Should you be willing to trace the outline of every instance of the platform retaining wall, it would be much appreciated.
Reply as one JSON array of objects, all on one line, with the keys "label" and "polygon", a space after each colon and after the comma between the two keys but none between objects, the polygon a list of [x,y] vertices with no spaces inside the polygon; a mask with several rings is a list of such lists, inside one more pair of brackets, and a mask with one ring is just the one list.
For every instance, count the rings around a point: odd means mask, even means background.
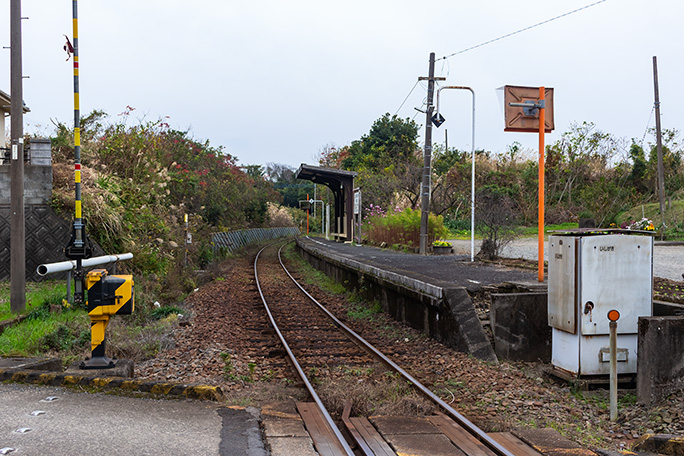
[{"label": "platform retaining wall", "polygon": [[639,317],[638,325],[637,394],[637,401],[650,407],[670,394],[684,389],[684,316],[679,316],[659,317]]},{"label": "platform retaining wall", "polygon": [[548,294],[541,292],[534,292],[530,293],[491,293],[491,322],[494,339],[495,352],[499,359],[533,362],[539,361],[549,363],[551,359],[551,328],[548,324],[547,309]]},{"label": "platform retaining wall", "polygon": [[301,256],[316,268],[351,289],[355,289],[366,298],[371,300],[376,299],[380,302],[384,310],[394,318],[428,335],[441,343],[487,361],[497,362],[493,348],[483,329],[467,290],[461,287],[441,287],[404,276],[330,253],[298,238],[297,243]]}]

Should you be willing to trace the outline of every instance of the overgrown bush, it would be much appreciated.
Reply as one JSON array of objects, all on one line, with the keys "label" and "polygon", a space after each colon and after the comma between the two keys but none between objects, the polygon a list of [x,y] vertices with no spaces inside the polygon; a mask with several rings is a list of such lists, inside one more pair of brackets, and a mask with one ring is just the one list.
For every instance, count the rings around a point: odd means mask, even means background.
[{"label": "overgrown bush", "polygon": [[296,225],[293,218],[292,211],[285,207],[274,204],[269,202],[267,205],[269,224],[270,227],[292,227]]},{"label": "overgrown bush", "polygon": [[517,228],[520,218],[514,201],[506,191],[491,185],[479,191],[476,196],[476,228],[483,238],[478,256],[491,260],[499,257],[504,247],[517,237]]},{"label": "overgrown bush", "polygon": [[[188,265],[195,269],[205,267],[211,257],[208,245],[211,231],[264,226],[268,220],[267,203],[281,198],[263,177],[259,167],[238,167],[236,158],[206,141],[195,140],[186,132],[171,129],[166,119],[129,126],[127,122],[134,108],[128,107],[116,120],[109,123],[105,112],[95,111],[81,119],[81,145],[83,213],[89,235],[108,253],[133,252],[133,260],[121,264],[121,268],[138,276],[155,276],[161,285],[169,272],[176,269],[173,265],[184,261],[185,222],[184,215],[188,213],[189,227],[194,242],[188,247]],[[53,142],[53,207],[67,219],[72,219],[74,202],[73,147],[73,130],[62,123],[57,123]]]},{"label": "overgrown bush", "polygon": [[[364,219],[362,234],[368,242],[375,244],[399,245],[417,248],[420,244],[420,231],[421,211],[408,208],[402,211],[386,213],[381,207],[371,205]],[[428,227],[428,242],[430,243],[436,239],[445,237],[449,231],[445,228],[442,217],[430,213]]]}]

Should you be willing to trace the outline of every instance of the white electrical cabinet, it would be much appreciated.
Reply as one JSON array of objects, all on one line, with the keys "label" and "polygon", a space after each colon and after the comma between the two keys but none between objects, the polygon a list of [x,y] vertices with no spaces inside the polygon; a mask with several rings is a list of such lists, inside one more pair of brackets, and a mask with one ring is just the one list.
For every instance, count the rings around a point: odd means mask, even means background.
[{"label": "white electrical cabinet", "polygon": [[636,374],[638,317],[652,315],[652,300],[653,278],[652,270],[653,240],[651,236],[631,234],[613,230],[595,230],[587,232],[567,232],[550,236],[548,243],[548,321],[552,329],[552,365],[576,377],[588,375],[609,375],[609,311],[616,310],[620,313],[617,328],[617,346],[618,374]]}]

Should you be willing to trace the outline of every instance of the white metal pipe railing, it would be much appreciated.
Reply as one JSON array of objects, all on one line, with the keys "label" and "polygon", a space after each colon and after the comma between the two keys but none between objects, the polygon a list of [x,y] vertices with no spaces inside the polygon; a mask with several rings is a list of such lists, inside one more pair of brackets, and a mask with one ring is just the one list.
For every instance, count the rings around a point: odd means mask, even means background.
[{"label": "white metal pipe railing", "polygon": [[[70,271],[76,268],[76,260],[66,261],[46,264],[42,264],[37,267],[37,273],[41,276],[54,273]],[[87,267],[100,265],[119,261],[133,259],[133,253],[124,253],[122,254],[106,255],[82,260],[82,267]]]}]

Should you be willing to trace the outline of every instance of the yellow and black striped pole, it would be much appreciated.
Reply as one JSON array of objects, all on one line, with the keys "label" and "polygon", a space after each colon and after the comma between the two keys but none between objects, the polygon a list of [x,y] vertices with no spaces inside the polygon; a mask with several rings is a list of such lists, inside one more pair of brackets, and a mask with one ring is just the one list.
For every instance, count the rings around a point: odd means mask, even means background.
[{"label": "yellow and black striped pole", "polygon": [[81,171],[80,122],[79,69],[79,50],[77,0],[73,0],[73,66],[74,88],[74,131],[75,179],[75,213],[72,236],[65,249],[65,253],[68,258],[76,260],[76,268],[74,274],[74,301],[82,304],[84,297],[84,279],[82,265],[82,260],[90,257],[92,250],[85,232],[85,224],[82,217],[81,188]]},{"label": "yellow and black striped pole", "polygon": [[78,0],[73,0],[73,66],[74,88],[74,117],[75,169],[75,226],[82,225],[81,200],[81,168],[80,145],[80,116],[79,93],[79,68],[78,15],[77,11],[78,5]]}]

